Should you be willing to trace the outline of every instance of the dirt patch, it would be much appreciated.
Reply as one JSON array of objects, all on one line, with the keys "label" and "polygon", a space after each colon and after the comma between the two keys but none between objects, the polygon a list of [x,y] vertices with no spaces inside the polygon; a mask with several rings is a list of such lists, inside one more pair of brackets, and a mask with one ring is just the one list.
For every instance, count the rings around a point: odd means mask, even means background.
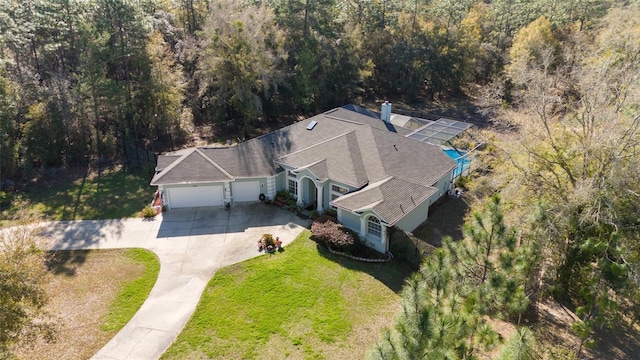
[{"label": "dirt patch", "polygon": [[[595,347],[583,349],[581,359],[590,359],[594,360],[601,359],[619,360],[640,359],[640,326],[625,319],[623,321],[616,323],[612,329],[604,327],[597,329],[595,337],[596,342]],[[578,318],[570,309],[552,300],[538,304],[539,323],[537,325],[536,337],[546,349],[561,348],[577,350],[580,342],[578,337],[572,332],[572,325]]]},{"label": "dirt patch", "polygon": [[462,227],[470,209],[472,202],[472,198],[465,192],[460,198],[451,198],[446,196],[430,207],[428,219],[412,232],[419,239],[433,246],[438,247],[442,245],[442,238],[445,236],[451,236],[454,240],[458,240],[462,238]]},{"label": "dirt patch", "polygon": [[[101,320],[106,314],[117,293],[123,284],[141,276],[144,271],[144,266],[133,262],[127,255],[127,250],[104,250],[100,251],[64,251],[54,252],[48,267],[52,278],[47,287],[47,291],[50,297],[50,302],[46,309],[57,318],[59,325],[58,340],[54,343],[37,342],[32,349],[20,349],[15,352],[19,359],[86,359],[92,356],[114,336],[116,332],[106,332],[101,330]],[[83,259],[76,262],[72,259]]]}]

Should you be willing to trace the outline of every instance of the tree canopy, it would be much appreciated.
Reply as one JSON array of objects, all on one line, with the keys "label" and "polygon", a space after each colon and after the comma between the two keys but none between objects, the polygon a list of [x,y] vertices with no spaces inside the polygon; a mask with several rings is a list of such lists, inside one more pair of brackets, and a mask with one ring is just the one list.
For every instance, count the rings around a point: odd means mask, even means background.
[{"label": "tree canopy", "polygon": [[[0,192],[14,179],[30,180],[43,168],[96,165],[115,160],[136,166],[153,165],[153,153],[180,148],[198,136],[192,129],[212,128],[215,140],[256,136],[263,130],[351,102],[373,102],[388,98],[407,103],[464,95],[489,105],[484,109],[501,132],[487,131],[482,173],[472,184],[482,194],[502,194],[468,220],[464,240],[446,243],[407,286],[403,317],[376,350],[385,359],[400,340],[406,354],[431,349],[444,357],[464,357],[492,344],[494,335],[485,325],[484,316],[499,316],[517,323],[523,310],[545,295],[572,305],[579,319],[573,326],[583,345],[589,345],[597,328],[621,320],[637,321],[640,279],[640,142],[640,7],[636,1],[587,0],[401,1],[269,0],[239,1],[225,0],[137,1],[115,0],[10,0],[0,2]],[[509,347],[512,352],[527,354],[530,335],[525,328]]]},{"label": "tree canopy", "polygon": [[158,152],[182,146],[189,138],[194,125],[214,125],[219,132],[231,131],[239,134],[284,117],[308,115],[350,102],[393,97],[404,101],[458,94],[471,85],[488,83],[501,73],[510,56],[517,59],[523,51],[533,51],[536,19],[545,19],[546,35],[553,29],[571,27],[577,21],[587,29],[611,7],[607,1],[497,1],[481,3],[472,1],[384,2],[316,0],[235,2],[226,0],[146,1],[101,0],[89,3],[75,0],[31,0],[27,1],[5,1],[0,4],[0,51],[3,100],[1,107],[3,150],[0,176],[4,179],[16,176],[30,177],[37,168],[75,165],[111,160],[139,163],[139,151]]},{"label": "tree canopy", "polygon": [[48,341],[55,339],[56,333],[56,324],[44,308],[48,301],[48,297],[44,287],[48,275],[45,265],[45,252],[39,248],[37,235],[38,229],[32,226],[21,226],[0,231],[0,286],[1,290],[0,295],[0,357],[5,358],[10,358],[12,346],[29,346],[37,338],[42,338]]}]

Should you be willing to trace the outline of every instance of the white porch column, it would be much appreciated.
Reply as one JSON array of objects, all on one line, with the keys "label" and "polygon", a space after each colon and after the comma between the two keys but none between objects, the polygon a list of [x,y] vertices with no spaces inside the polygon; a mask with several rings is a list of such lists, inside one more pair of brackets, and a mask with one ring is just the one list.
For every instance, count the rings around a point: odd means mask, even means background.
[{"label": "white porch column", "polygon": [[367,222],[363,216],[360,216],[360,236],[364,237],[366,236]]},{"label": "white porch column", "polygon": [[301,205],[303,204],[302,191],[302,180],[297,177],[296,178],[297,185],[296,190],[297,204]]},{"label": "white porch column", "polygon": [[320,186],[317,186],[317,212],[320,213],[324,211],[323,202],[324,198],[323,189],[324,191],[324,187],[322,183]]},{"label": "white porch column", "polygon": [[381,239],[382,247],[385,251],[385,252],[389,250],[388,244],[387,231],[387,227],[385,224],[381,224]]}]

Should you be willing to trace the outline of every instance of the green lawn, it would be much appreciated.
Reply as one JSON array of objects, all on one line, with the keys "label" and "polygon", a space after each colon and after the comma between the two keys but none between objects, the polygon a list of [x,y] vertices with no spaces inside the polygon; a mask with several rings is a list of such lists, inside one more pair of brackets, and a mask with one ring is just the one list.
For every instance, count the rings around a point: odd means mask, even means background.
[{"label": "green lawn", "polygon": [[399,308],[399,290],[412,269],[395,261],[385,264],[361,263],[334,256],[311,240],[309,231],[305,231],[283,252],[259,257],[219,270],[208,285],[193,316],[176,341],[163,356],[164,359],[210,358],[309,359],[363,358],[369,348],[378,340],[381,329],[392,323]]},{"label": "green lawn", "polygon": [[17,199],[12,202],[12,206],[1,213],[0,225],[6,225],[17,216],[19,208],[23,207],[28,215],[34,215],[40,218],[44,217],[48,220],[114,219],[135,216],[144,206],[150,203],[155,189],[149,186],[150,178],[149,172],[141,171],[130,172],[118,167],[104,170],[99,173],[87,174],[78,178],[66,180],[62,179],[56,180],[54,184],[30,184],[27,192],[19,194]]},{"label": "green lawn", "polygon": [[135,248],[127,250],[127,255],[133,262],[144,266],[144,271],[142,275],[134,280],[126,283],[124,285],[117,294],[115,299],[112,303],[107,314],[102,320],[101,329],[108,332],[117,332],[131,319],[146,300],[156,281],[160,270],[160,262],[157,256],[153,252],[143,249]]}]

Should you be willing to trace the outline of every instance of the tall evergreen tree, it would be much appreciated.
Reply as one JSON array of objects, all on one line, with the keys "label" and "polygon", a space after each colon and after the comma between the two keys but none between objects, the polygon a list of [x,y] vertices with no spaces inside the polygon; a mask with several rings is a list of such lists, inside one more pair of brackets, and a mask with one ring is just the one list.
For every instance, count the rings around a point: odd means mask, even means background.
[{"label": "tall evergreen tree", "polygon": [[216,122],[235,120],[235,126],[246,131],[251,124],[263,115],[263,103],[277,91],[279,85],[283,80],[283,72],[282,65],[286,57],[282,47],[283,43],[282,32],[276,27],[273,13],[266,7],[245,6],[229,0],[221,0],[211,5],[211,10],[203,31],[201,46],[204,50],[199,59],[200,100],[202,108],[206,110],[209,121]]},{"label": "tall evergreen tree", "polygon": [[465,238],[457,242],[445,238],[444,246],[426,259],[419,272],[408,280],[403,293],[403,309],[393,332],[387,330],[382,341],[371,351],[371,357],[378,359],[471,359],[476,357],[479,350],[492,348],[498,341],[497,333],[486,323],[486,316],[516,315],[524,313],[529,303],[524,287],[530,266],[535,260],[528,246],[519,243],[516,230],[505,225],[499,199],[497,195],[492,197],[485,213],[474,213],[470,222],[465,225]]}]

